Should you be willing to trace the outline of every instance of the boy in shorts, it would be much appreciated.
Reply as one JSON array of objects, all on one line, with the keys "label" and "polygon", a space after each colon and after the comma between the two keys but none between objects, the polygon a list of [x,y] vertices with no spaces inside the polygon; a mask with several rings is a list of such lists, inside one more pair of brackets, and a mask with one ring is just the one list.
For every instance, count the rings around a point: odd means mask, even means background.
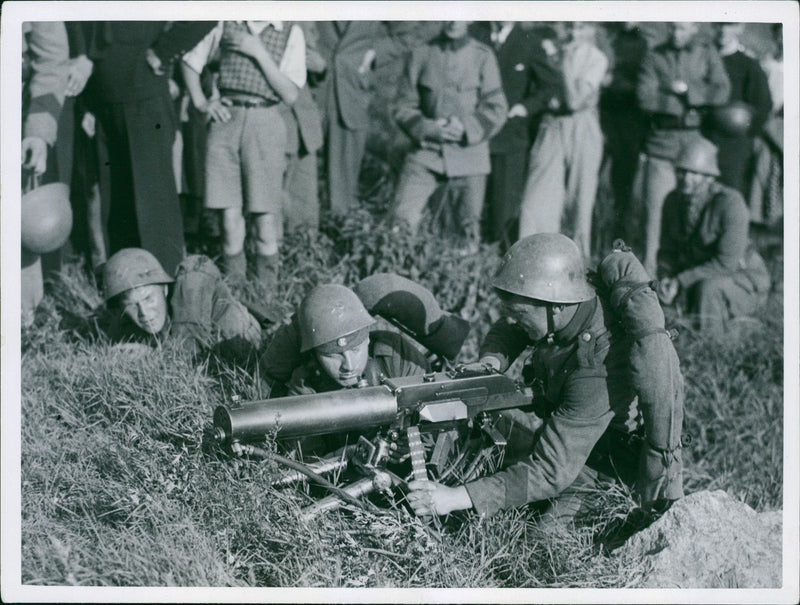
[{"label": "boy in shorts", "polygon": [[[208,136],[206,163],[206,207],[222,213],[222,246],[221,269],[235,285],[250,276],[267,292],[276,288],[278,272],[278,244],[281,220],[282,187],[286,163],[286,126],[279,109],[280,104],[293,105],[306,80],[305,43],[302,29],[292,22],[270,21],[226,21],[220,23],[203,41],[183,57],[183,74],[194,106],[207,115],[211,123]],[[199,73],[218,47],[219,51],[219,72],[214,93],[208,100],[199,85]],[[245,257],[246,213],[252,214],[255,231],[255,255],[249,268]]]}]

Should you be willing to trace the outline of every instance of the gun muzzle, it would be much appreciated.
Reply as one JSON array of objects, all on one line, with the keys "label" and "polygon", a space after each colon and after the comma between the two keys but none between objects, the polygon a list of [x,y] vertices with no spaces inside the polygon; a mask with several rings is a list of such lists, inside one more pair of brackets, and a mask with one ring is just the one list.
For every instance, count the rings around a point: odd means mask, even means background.
[{"label": "gun muzzle", "polygon": [[391,423],[398,411],[397,401],[389,388],[384,385],[357,389],[349,389],[317,394],[295,396],[250,402],[237,407],[218,406],[214,413],[214,439],[220,443],[235,441],[262,440],[266,435],[273,434],[282,439],[321,435],[373,428]]}]

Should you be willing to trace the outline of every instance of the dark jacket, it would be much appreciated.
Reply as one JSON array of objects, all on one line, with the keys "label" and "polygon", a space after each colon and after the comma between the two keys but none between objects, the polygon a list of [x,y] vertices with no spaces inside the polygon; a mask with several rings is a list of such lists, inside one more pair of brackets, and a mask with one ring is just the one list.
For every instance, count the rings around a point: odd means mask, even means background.
[{"label": "dark jacket", "polygon": [[[598,297],[580,304],[570,324],[556,334],[552,343],[538,344],[526,374],[533,379],[535,406],[545,418],[545,424],[529,455],[499,473],[465,484],[474,507],[480,514],[490,514],[498,510],[555,497],[572,484],[599,440],[610,427],[623,434],[635,431],[641,421],[638,417],[634,396],[628,377],[628,346],[624,339],[615,338],[608,329],[613,319],[606,314]],[[501,320],[492,327],[481,348],[481,357],[492,356],[500,360],[502,371],[527,348],[534,344],[518,325]]]},{"label": "dark jacket", "polygon": [[[551,99],[556,96],[563,103],[563,82],[562,77],[555,63],[549,59],[542,42],[547,38],[542,32],[526,30],[519,25],[515,25],[502,45],[494,46],[503,88],[509,109],[518,103],[524,105],[528,113],[528,117],[515,117],[508,120],[500,131],[490,141],[490,153],[497,154],[529,149],[531,142],[531,125],[541,113],[546,110]],[[475,39],[491,47],[491,24],[487,22],[479,22],[474,25],[471,32]]]},{"label": "dark jacket", "polygon": [[[364,74],[357,72],[368,49],[375,49],[379,38],[387,36],[385,27],[381,22],[371,21],[321,21],[317,23],[318,39],[318,49],[326,61],[327,65],[325,95],[333,95],[339,118],[345,127],[352,130],[367,129],[370,124],[368,112],[373,84],[372,71],[368,69]],[[321,100],[320,106],[327,106]],[[330,120],[335,116],[325,116]]]},{"label": "dark jacket", "polygon": [[688,288],[702,280],[720,276],[747,275],[752,279],[757,291],[766,291],[769,287],[769,277],[762,259],[750,245],[748,232],[749,228],[749,212],[743,199],[737,191],[715,182],[709,191],[706,199],[697,201],[702,207],[695,225],[689,223],[686,199],[676,190],[667,196],[663,210],[661,242],[659,253],[659,263],[662,274],[676,276],[682,288]]},{"label": "dark jacket", "polygon": [[215,26],[217,22],[173,22],[169,30],[164,31],[168,22],[160,21],[94,21],[86,39],[88,57],[94,62],[94,69],[90,84],[94,92],[100,95],[102,101],[113,103],[129,102],[160,95],[169,96],[167,76],[156,75],[145,61],[146,50],[151,47],[161,61],[166,72],[169,63],[194,46]]}]

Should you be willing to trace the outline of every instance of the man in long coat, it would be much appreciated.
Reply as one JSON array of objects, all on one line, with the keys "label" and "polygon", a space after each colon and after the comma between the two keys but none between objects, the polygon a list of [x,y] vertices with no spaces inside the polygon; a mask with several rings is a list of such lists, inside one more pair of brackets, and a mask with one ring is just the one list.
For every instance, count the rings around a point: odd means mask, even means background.
[{"label": "man in long coat", "polygon": [[375,49],[378,39],[387,35],[384,24],[374,21],[325,21],[317,23],[318,36],[318,49],[327,63],[327,72],[320,102],[324,114],[327,143],[327,159],[328,191],[331,211],[341,214],[358,205],[358,182],[360,169],[364,154],[370,121],[368,111],[372,95],[372,69],[376,54]]},{"label": "man in long coat", "polygon": [[184,253],[182,220],[172,165],[172,148],[177,126],[174,108],[169,92],[166,69],[171,61],[201,40],[213,28],[214,22],[174,22],[168,31],[166,22],[152,21],[140,22],[94,22],[88,44],[88,58],[94,62],[94,72],[87,86],[87,95],[92,102],[92,109],[106,134],[110,166],[111,195],[108,224],[110,254],[127,247],[141,247],[151,252],[169,274],[173,274]]}]

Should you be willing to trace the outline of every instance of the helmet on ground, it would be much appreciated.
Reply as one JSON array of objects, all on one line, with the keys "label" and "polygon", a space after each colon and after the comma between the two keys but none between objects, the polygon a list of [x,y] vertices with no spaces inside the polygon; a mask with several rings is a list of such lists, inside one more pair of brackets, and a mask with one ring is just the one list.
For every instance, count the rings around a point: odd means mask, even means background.
[{"label": "helmet on ground", "polygon": [[716,177],[720,175],[717,158],[717,148],[713,143],[706,139],[699,136],[684,144],[675,162],[675,168]]},{"label": "helmet on ground", "polygon": [[302,352],[330,343],[336,343],[340,349],[346,349],[350,345],[357,344],[355,340],[361,341],[366,329],[375,323],[357,295],[347,287],[334,284],[328,284],[314,287],[303,300],[298,311],[298,319]]},{"label": "helmet on ground", "polygon": [[103,270],[103,281],[105,292],[105,300],[107,301],[121,293],[136,287],[154,284],[162,284],[171,283],[175,281],[167,274],[157,259],[149,251],[139,248],[125,248],[117,252],[108,259]]},{"label": "helmet on ground", "polygon": [[25,249],[36,254],[44,254],[55,251],[66,243],[72,228],[72,212],[69,200],[69,187],[62,183],[52,183],[34,189],[22,196],[21,205],[21,243]]},{"label": "helmet on ground", "polygon": [[754,112],[752,106],[742,101],[735,101],[726,105],[714,108],[710,115],[711,125],[713,129],[724,134],[732,136],[743,136],[749,133],[752,123]]},{"label": "helmet on ground", "polygon": [[586,281],[586,271],[580,250],[573,240],[562,234],[548,233],[540,233],[525,237],[514,244],[506,253],[491,285],[498,290],[525,297],[553,303],[577,303],[590,300],[596,295],[594,289]]}]

